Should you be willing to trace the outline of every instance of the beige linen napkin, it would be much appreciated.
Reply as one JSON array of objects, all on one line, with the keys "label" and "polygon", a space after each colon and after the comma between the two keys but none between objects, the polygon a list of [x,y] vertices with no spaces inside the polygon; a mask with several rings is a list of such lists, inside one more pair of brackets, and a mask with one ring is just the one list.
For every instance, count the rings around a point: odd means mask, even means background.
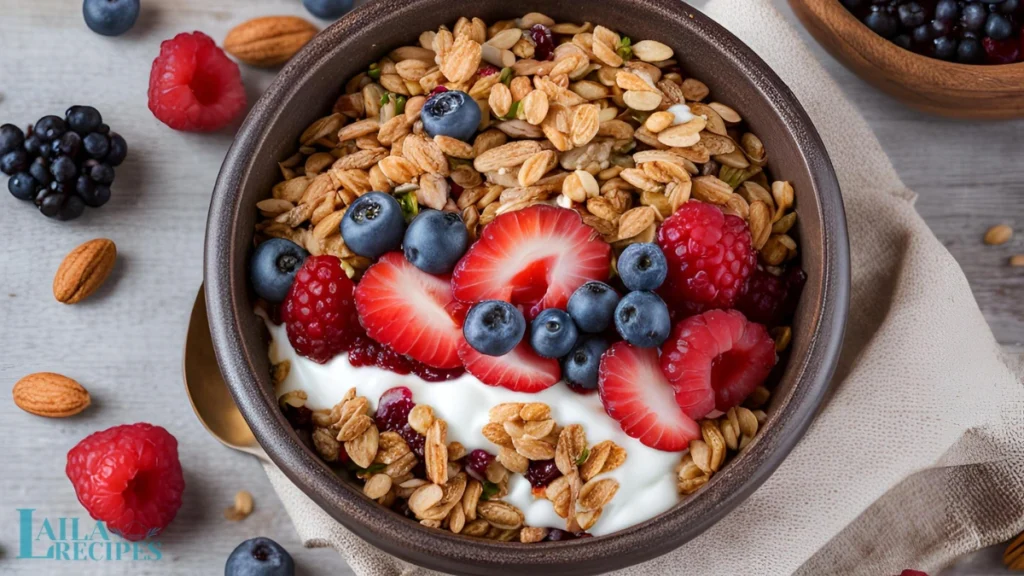
[{"label": "beige linen napkin", "polygon": [[[665,556],[618,574],[779,575],[783,574],[884,576],[911,567],[934,573],[959,555],[1007,539],[1024,529],[1024,384],[1007,366],[958,266],[911,207],[912,193],[902,185],[873,134],[768,0],[712,0],[705,11],[755,49],[795,92],[825,140],[843,188],[852,246],[852,305],[845,345],[831,398],[805,436],[779,469],[742,505],[694,541]],[[267,471],[307,546],[333,546],[360,576],[431,575],[374,549],[336,523],[276,470]]]}]

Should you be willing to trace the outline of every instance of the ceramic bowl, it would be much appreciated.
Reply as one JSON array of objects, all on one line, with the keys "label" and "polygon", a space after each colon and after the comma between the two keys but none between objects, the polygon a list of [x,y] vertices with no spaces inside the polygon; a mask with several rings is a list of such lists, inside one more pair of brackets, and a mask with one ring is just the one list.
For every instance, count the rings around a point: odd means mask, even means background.
[{"label": "ceramic bowl", "polygon": [[[601,573],[645,561],[675,549],[708,528],[745,499],[776,469],[804,433],[823,399],[838,358],[848,307],[849,259],[845,220],[839,187],[823,143],[795,97],[763,61],[727,31],[679,0],[606,0],[599,2],[524,0],[513,3],[497,0],[380,0],[349,14],[319,35],[289,63],[251,111],[227,155],[212,197],[207,233],[205,275],[211,329],[220,367],[240,410],[268,455],[301,490],[342,524],[376,547],[416,564],[449,573],[481,575],[518,574],[566,576]],[[604,23],[633,38],[659,40],[675,48],[685,69],[706,82],[718,99],[740,111],[770,153],[769,168],[774,175],[791,181],[796,189],[802,264],[809,278],[793,324],[792,355],[768,409],[768,420],[756,439],[705,486],[667,512],[621,532],[602,537],[527,545],[482,541],[424,527],[365,498],[358,486],[341,479],[299,440],[279,411],[270,380],[265,331],[253,310],[254,298],[247,286],[247,263],[257,217],[256,202],[267,197],[280,176],[276,162],[294,154],[296,139],[306,126],[329,111],[347,79],[397,46],[414,43],[421,31],[453,24],[459,16],[479,16],[488,22],[517,17],[534,10],[559,20]]]}]

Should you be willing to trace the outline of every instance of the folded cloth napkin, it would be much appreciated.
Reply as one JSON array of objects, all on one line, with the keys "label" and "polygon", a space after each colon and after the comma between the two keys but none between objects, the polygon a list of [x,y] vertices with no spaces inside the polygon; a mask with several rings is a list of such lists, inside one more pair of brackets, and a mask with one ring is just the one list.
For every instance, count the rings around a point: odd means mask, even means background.
[{"label": "folded cloth napkin", "polygon": [[[799,445],[769,479],[739,507],[695,540],[663,557],[616,573],[625,576],[680,573],[734,575],[888,575],[911,567],[935,573],[959,555],[1005,540],[1024,529],[1024,385],[1002,356],[959,267],[912,208],[913,195],[901,182],[871,131],[769,0],[710,0],[705,11],[751,46],[795,92],[823,137],[836,168],[845,199],[852,249],[852,304],[845,344],[831,397]],[[267,471],[307,547],[333,546],[360,576],[433,575],[389,556],[342,528],[273,467]]]}]

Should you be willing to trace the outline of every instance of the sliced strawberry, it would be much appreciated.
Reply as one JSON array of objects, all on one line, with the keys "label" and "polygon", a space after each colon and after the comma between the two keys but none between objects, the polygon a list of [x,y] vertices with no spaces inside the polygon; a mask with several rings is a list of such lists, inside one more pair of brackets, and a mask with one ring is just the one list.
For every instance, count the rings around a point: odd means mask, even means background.
[{"label": "sliced strawberry", "polygon": [[714,409],[725,411],[743,402],[756,387],[765,381],[776,361],[774,341],[763,326],[749,321],[738,311],[713,310],[684,320],[677,324],[672,334],[663,347],[661,366],[676,392],[676,402],[685,413],[696,419],[702,418]]},{"label": "sliced strawberry", "polygon": [[453,301],[449,277],[430,275],[416,268],[405,259],[401,252],[392,252],[384,255],[367,270],[355,291],[356,306],[361,324],[372,339],[389,346],[400,354],[407,355],[424,364],[439,368],[454,368],[462,366],[457,352],[459,345],[464,341],[460,326],[447,310]]},{"label": "sliced strawberry", "polygon": [[455,268],[452,279],[454,296],[460,301],[471,303],[487,300],[503,300],[522,306],[529,320],[546,308],[564,308],[570,296],[578,287],[591,280],[607,280],[610,268],[610,246],[602,240],[594,229],[584,224],[576,211],[545,205],[538,205],[499,216],[485,228],[481,237],[469,250]]},{"label": "sliced strawberry", "polygon": [[510,352],[499,357],[485,355],[478,352],[464,340],[457,351],[467,371],[485,384],[492,386],[499,386],[518,392],[535,393],[550,387],[559,381],[561,377],[560,368],[557,360],[540,357],[532,349],[526,338]]},{"label": "sliced strawberry", "polygon": [[695,421],[682,412],[673,400],[673,389],[661,370],[656,349],[639,349],[625,342],[617,342],[602,357],[599,372],[599,392],[606,412],[619,423],[626,434],[641,441],[645,445],[662,451],[681,451],[687,448],[690,441],[701,437],[700,427]]}]

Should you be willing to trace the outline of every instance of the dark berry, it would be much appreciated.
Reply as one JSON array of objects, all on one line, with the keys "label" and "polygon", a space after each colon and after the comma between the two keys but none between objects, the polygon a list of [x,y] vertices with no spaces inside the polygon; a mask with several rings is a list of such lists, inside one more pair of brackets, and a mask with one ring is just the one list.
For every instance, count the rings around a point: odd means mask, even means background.
[{"label": "dark berry", "polygon": [[295,576],[295,564],[293,559],[287,551],[275,541],[265,537],[258,537],[243,542],[234,549],[227,559],[224,572],[225,576]]},{"label": "dark berry", "polygon": [[57,153],[75,158],[78,154],[82,145],[82,138],[75,132],[69,131],[53,142],[54,148]]},{"label": "dark berry", "polygon": [[65,114],[65,119],[70,129],[82,136],[84,136],[96,130],[102,123],[102,117],[98,110],[90,106],[80,106],[76,105],[69,108]]},{"label": "dark berry", "polygon": [[906,34],[899,34],[892,39],[893,43],[902,48],[909,50],[912,48],[913,42],[910,36]]},{"label": "dark berry", "polygon": [[303,4],[310,13],[319,18],[327,20],[335,20],[352,10],[354,4],[354,0],[303,0]]},{"label": "dark berry", "polygon": [[561,529],[551,528],[545,538],[545,541],[559,541],[572,540],[582,538],[588,538],[592,536],[591,534],[582,531],[578,532],[569,532]]},{"label": "dark berry", "polygon": [[41,150],[46,146],[46,142],[39,136],[34,134],[24,139],[24,150],[33,156],[37,156],[41,154]]},{"label": "dark berry", "polygon": [[985,6],[979,2],[971,2],[964,7],[962,14],[962,25],[968,30],[974,32],[981,32],[985,26],[988,16],[988,12]]},{"label": "dark berry", "polygon": [[543,61],[553,59],[555,47],[552,34],[549,28],[541,24],[536,24],[529,30],[529,34],[535,45],[534,60]]},{"label": "dark berry", "polygon": [[662,299],[652,292],[644,291],[636,291],[628,293],[619,303],[615,312],[615,323],[616,329],[622,338],[631,344],[639,348],[651,348],[658,347],[667,339],[671,329],[671,322],[668,308]]},{"label": "dark berry", "polygon": [[602,282],[592,281],[584,284],[573,293],[567,303],[567,311],[581,331],[589,333],[598,333],[604,331],[612,324],[615,308],[619,301],[619,295],[613,288]]},{"label": "dark berry", "polygon": [[589,392],[597,389],[598,381],[598,373],[601,355],[609,348],[609,343],[602,338],[594,336],[580,341],[566,357],[563,362],[563,377],[569,386],[576,391]]},{"label": "dark berry", "polygon": [[927,13],[924,7],[918,1],[911,1],[899,6],[898,12],[901,24],[905,27],[912,28],[920,25],[926,22],[927,18]]},{"label": "dark berry", "polygon": [[957,0],[939,0],[936,5],[934,18],[939,21],[951,23],[958,19],[960,15],[960,8]]},{"label": "dark berry", "polygon": [[0,157],[0,171],[8,175],[12,175],[19,172],[24,172],[28,170],[30,165],[30,159],[27,153],[22,149],[18,149],[7,153]]},{"label": "dark berry", "polygon": [[525,333],[526,321],[521,311],[510,303],[497,300],[489,300],[474,305],[468,313],[462,329],[467,342],[480,353],[492,356],[503,356],[512,350],[522,339]]},{"label": "dark berry", "polygon": [[933,37],[933,33],[931,28],[928,24],[924,24],[913,29],[911,35],[914,42],[919,45],[923,45],[929,43]]},{"label": "dark berry", "polygon": [[373,191],[362,196],[352,203],[346,211],[340,227],[345,244],[355,253],[366,258],[375,259],[386,253],[400,248],[405,230],[405,222],[401,207],[394,197],[383,192]]},{"label": "dark berry", "polygon": [[375,417],[377,427],[382,431],[398,431],[408,424],[408,415],[415,406],[412,397],[412,391],[405,387],[395,387],[384,392],[378,402]]},{"label": "dark berry", "polygon": [[486,481],[487,477],[486,471],[489,465],[495,460],[495,456],[486,451],[481,449],[477,449],[470,452],[464,459],[464,463],[467,474],[481,482]]},{"label": "dark berry", "polygon": [[899,27],[899,22],[896,17],[882,10],[874,10],[875,6],[872,12],[864,18],[864,22],[872,31],[885,38],[890,38],[897,34]]},{"label": "dark berry", "polygon": [[89,206],[95,208],[101,207],[109,201],[111,197],[111,191],[108,186],[100,185],[94,185],[91,194],[86,195],[81,193],[82,188],[77,186],[81,182],[84,177],[80,177],[76,183],[76,190],[88,207]]},{"label": "dark berry", "polygon": [[69,156],[58,156],[52,163],[50,167],[51,173],[56,181],[61,182],[66,182],[74,180],[78,175],[78,168],[73,159]]},{"label": "dark berry", "polygon": [[568,313],[558,309],[552,308],[543,311],[534,319],[531,325],[530,344],[538,355],[548,358],[560,358],[568,354],[575,345],[578,337],[578,329]]},{"label": "dark berry", "polygon": [[31,200],[40,186],[38,182],[27,172],[21,172],[12,176],[8,182],[8,188],[11,194],[16,198],[20,200]]},{"label": "dark berry", "polygon": [[422,108],[421,115],[424,129],[430,137],[443,135],[467,142],[472,139],[481,120],[481,111],[477,103],[465,92],[454,90],[447,90],[429,98]]},{"label": "dark berry", "polygon": [[535,460],[530,462],[525,476],[532,486],[538,488],[546,486],[559,477],[561,474],[556,465],[554,460]]},{"label": "dark berry", "polygon": [[67,131],[67,126],[64,120],[56,116],[49,115],[40,119],[34,126],[34,134],[39,135],[44,141],[52,141],[58,138]]},{"label": "dark berry", "polygon": [[57,219],[63,221],[67,221],[75,219],[81,216],[84,212],[86,206],[82,198],[77,195],[67,195],[66,199],[59,211],[57,215]]},{"label": "dark berry", "polygon": [[305,249],[288,240],[280,238],[273,238],[262,243],[256,248],[250,261],[250,280],[257,295],[266,300],[275,303],[283,302],[294,281],[295,276],[309,254]]},{"label": "dark berry", "polygon": [[92,180],[100,184],[108,186],[113,183],[115,177],[115,173],[113,168],[106,164],[97,164],[90,165],[88,175]]},{"label": "dark berry", "polygon": [[49,167],[49,161],[41,157],[37,157],[32,163],[28,171],[40,186],[49,186],[53,179]]},{"label": "dark berry", "polygon": [[976,64],[983,60],[985,53],[983,48],[981,42],[972,38],[962,39],[958,47],[956,58],[958,62],[968,64]]},{"label": "dark berry", "polygon": [[950,60],[954,58],[957,52],[959,44],[957,40],[948,36],[942,36],[934,40],[934,51],[933,53],[936,58],[944,60]]},{"label": "dark berry", "polygon": [[83,17],[88,27],[95,33],[107,36],[118,36],[125,33],[133,27],[138,17],[140,10],[140,0],[84,0],[83,5]]},{"label": "dark berry", "polygon": [[86,175],[83,174],[78,177],[75,182],[75,193],[85,200],[94,198],[97,185],[93,180]]},{"label": "dark berry", "polygon": [[666,278],[668,269],[666,258],[656,243],[637,243],[629,246],[623,251],[617,262],[617,271],[625,286],[630,290],[645,290],[650,291],[659,288]]},{"label": "dark berry", "polygon": [[127,155],[128,151],[127,145],[125,139],[117,133],[109,133],[110,143],[110,149],[108,154],[104,160],[105,163],[113,167],[117,167],[123,162]]},{"label": "dark berry", "polygon": [[986,37],[982,41],[987,57],[987,61],[992,64],[1008,64],[1016,62],[1021,52],[1021,44],[1015,40],[1007,40],[999,41]]},{"label": "dark berry", "polygon": [[468,248],[469,241],[467,229],[460,214],[456,212],[445,212],[437,210],[425,210],[415,217],[406,230],[403,245],[404,255],[409,262],[424,272],[437,275],[450,273]]},{"label": "dark berry", "polygon": [[990,13],[987,19],[984,30],[986,35],[994,40],[999,41],[1010,38],[1014,32],[1011,20],[1007,17],[998,13]]},{"label": "dark berry", "polygon": [[67,197],[66,194],[51,190],[37,200],[40,212],[45,216],[49,218],[57,218],[60,211]]},{"label": "dark berry", "polygon": [[102,159],[110,152],[110,140],[106,135],[94,132],[87,135],[84,139],[84,147],[87,154],[91,157],[97,159]]},{"label": "dark berry", "polygon": [[10,152],[20,149],[24,143],[25,137],[23,131],[19,128],[11,124],[5,124],[0,127],[0,156],[6,155]]}]

